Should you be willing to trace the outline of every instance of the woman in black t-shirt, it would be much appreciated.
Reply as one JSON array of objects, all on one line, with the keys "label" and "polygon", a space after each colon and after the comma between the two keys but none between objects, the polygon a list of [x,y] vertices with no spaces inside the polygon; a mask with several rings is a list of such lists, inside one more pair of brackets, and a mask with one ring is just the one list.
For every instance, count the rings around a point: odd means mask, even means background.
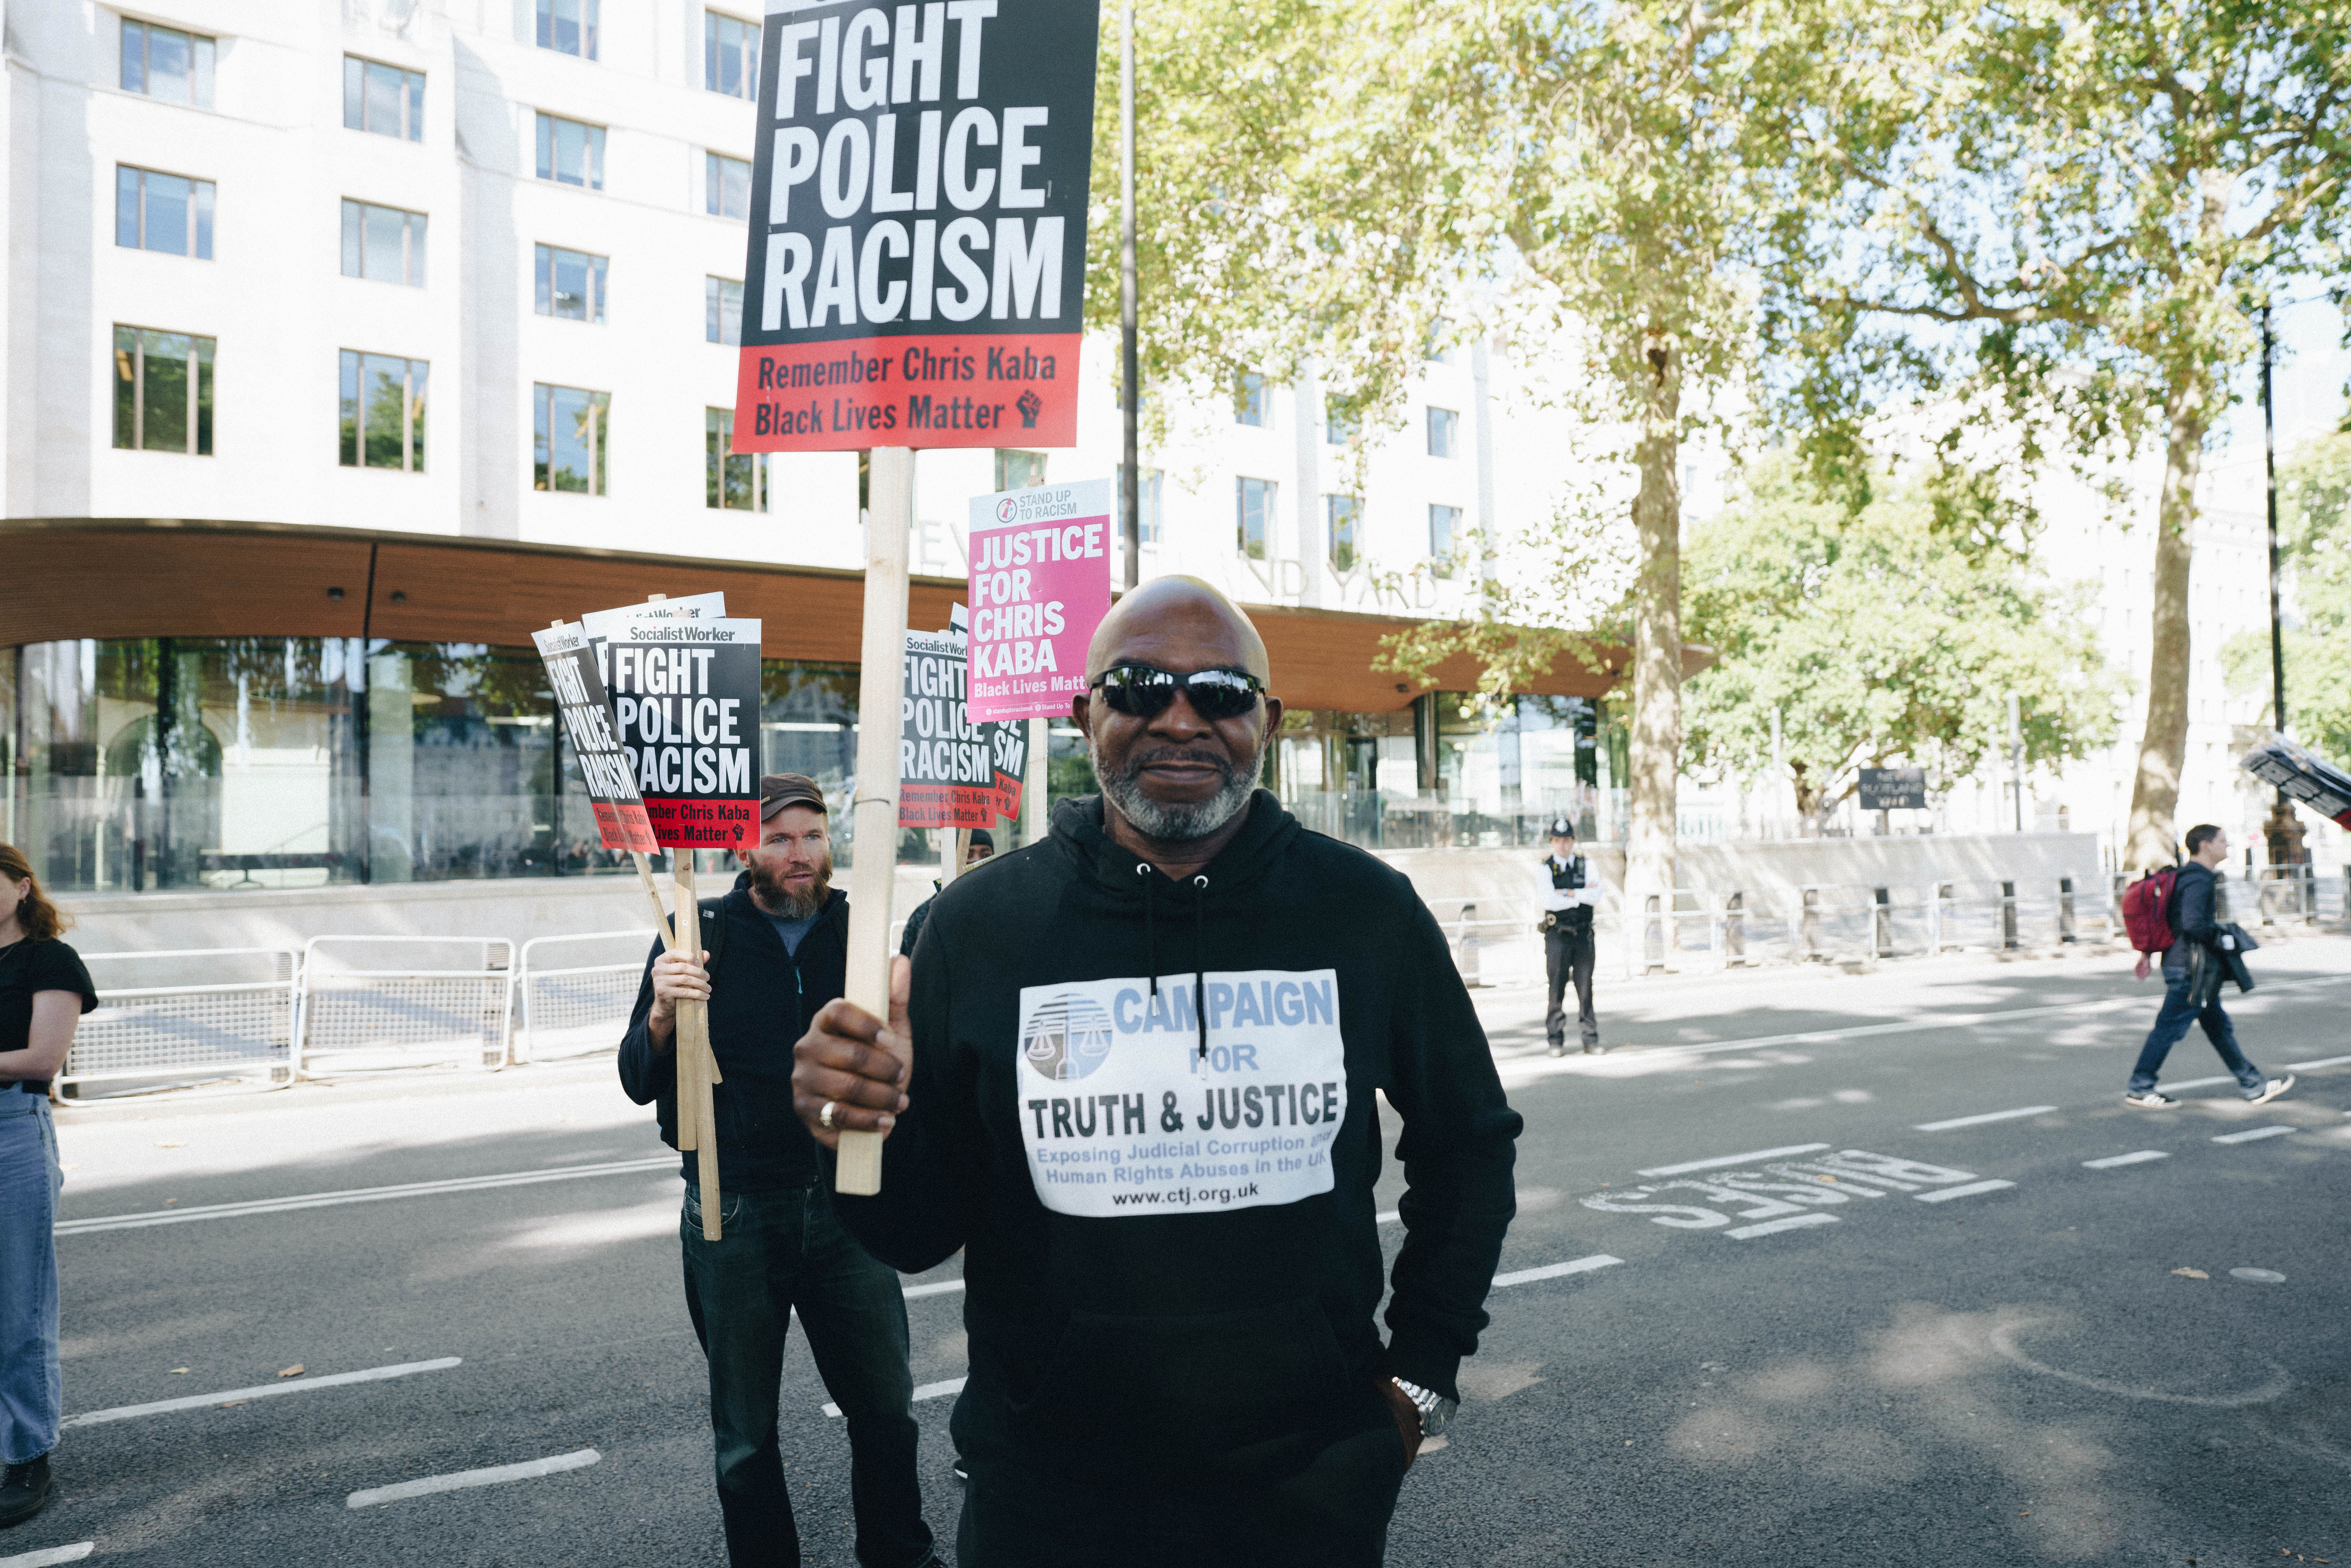
[{"label": "woman in black t-shirt", "polygon": [[57,938],[67,921],[43,894],[26,857],[15,847],[0,843],[0,1529],[29,1518],[44,1506],[51,1491],[48,1456],[57,1440],[61,1403],[54,1220],[62,1178],[47,1095],[50,1080],[63,1070],[78,1017],[98,1005],[87,971],[75,950]]}]

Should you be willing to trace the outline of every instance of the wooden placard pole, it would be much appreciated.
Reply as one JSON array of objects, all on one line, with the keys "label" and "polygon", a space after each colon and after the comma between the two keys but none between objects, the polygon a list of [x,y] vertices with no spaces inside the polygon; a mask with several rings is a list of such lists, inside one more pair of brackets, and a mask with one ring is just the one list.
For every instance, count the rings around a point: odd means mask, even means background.
[{"label": "wooden placard pole", "polygon": [[[851,925],[848,942],[845,998],[875,1017],[886,1019],[889,1012],[890,930],[898,830],[899,742],[907,615],[908,537],[913,519],[914,453],[910,447],[874,447],[869,456],[869,507],[862,643],[856,779],[852,814],[854,859],[851,875]],[[883,1137],[878,1134],[845,1131],[840,1134],[835,1190],[845,1195],[872,1196],[881,1191]]]},{"label": "wooden placard pole", "polygon": [[[674,1040],[678,1068],[678,1147],[696,1153],[705,1240],[722,1239],[720,1218],[721,1194],[715,1124],[714,1087],[720,1080],[710,1044],[706,1002],[683,999],[677,1004]],[[676,894],[675,917],[680,950],[697,956],[702,952],[692,850],[672,850],[673,873]]]}]

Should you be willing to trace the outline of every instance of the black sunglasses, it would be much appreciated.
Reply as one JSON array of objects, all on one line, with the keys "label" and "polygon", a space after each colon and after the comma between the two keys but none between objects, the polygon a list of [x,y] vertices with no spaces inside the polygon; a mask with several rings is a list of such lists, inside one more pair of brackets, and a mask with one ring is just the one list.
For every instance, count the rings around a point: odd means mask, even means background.
[{"label": "black sunglasses", "polygon": [[1253,711],[1265,686],[1257,677],[1238,670],[1214,668],[1179,674],[1137,662],[1114,666],[1091,681],[1089,689],[1100,689],[1114,712],[1149,719],[1167,711],[1180,690],[1201,717],[1213,721],[1240,717]]}]

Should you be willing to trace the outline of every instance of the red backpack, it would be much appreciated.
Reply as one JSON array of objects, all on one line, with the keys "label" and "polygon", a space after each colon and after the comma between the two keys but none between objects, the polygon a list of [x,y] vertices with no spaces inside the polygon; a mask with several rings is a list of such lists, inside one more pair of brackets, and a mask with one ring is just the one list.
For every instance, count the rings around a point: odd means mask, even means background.
[{"label": "red backpack", "polygon": [[2178,867],[2159,867],[2126,888],[2120,902],[2126,935],[2136,951],[2149,954],[2162,953],[2175,945],[2176,936],[2169,922],[2168,912],[2178,873]]}]

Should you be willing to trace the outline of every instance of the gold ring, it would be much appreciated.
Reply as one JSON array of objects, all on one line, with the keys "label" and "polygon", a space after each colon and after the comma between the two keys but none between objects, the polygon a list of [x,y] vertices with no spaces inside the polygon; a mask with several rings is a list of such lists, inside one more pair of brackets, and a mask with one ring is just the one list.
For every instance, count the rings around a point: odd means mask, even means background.
[{"label": "gold ring", "polygon": [[828,1101],[820,1110],[819,1121],[821,1126],[827,1130],[835,1130],[833,1118],[837,1102]]}]

